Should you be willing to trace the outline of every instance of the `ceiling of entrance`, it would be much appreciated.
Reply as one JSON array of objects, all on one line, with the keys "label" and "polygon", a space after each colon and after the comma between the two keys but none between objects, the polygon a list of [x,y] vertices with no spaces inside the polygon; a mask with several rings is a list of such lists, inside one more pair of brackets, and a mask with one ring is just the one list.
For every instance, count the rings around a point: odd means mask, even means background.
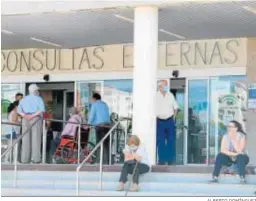
[{"label": "ceiling of entrance", "polygon": [[[116,10],[91,11],[86,11],[63,13],[35,14],[31,15],[22,15],[2,16],[1,23],[2,36],[1,40],[3,49],[40,48],[74,48],[79,47],[133,42],[133,10]],[[256,1],[245,1],[241,2],[211,3],[185,3],[161,8],[159,14],[159,41],[189,40],[198,39],[228,38],[233,37],[256,37]]]}]

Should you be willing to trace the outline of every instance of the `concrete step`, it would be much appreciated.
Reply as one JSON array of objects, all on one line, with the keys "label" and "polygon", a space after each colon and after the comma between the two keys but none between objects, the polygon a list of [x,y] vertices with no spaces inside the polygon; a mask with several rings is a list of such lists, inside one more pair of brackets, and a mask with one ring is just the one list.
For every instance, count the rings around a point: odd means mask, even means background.
[{"label": "concrete step", "polygon": [[[169,173],[192,173],[207,174],[211,174],[213,170],[213,165],[206,166],[204,165],[175,165],[169,166],[156,165],[152,166],[152,172],[156,172],[158,173],[162,172]],[[77,165],[75,164],[19,164],[17,168],[18,170],[27,171],[57,171],[55,172],[62,171],[69,171],[73,172],[76,171]],[[103,167],[103,171],[106,172],[119,172],[121,171],[122,165],[118,164],[116,165],[104,165]],[[89,165],[87,164],[81,168],[81,172],[85,171],[88,172],[88,171],[93,172],[98,172],[99,170],[99,165]],[[248,164],[247,169],[248,174],[255,174],[255,165],[249,165]],[[1,166],[1,170],[12,170],[14,169],[13,165],[3,164]]]},{"label": "concrete step", "polygon": [[[163,181],[170,183],[205,183],[212,178],[210,174],[190,174],[168,173],[154,173],[150,172],[150,173],[141,176],[140,179],[141,182],[157,182],[161,183]],[[76,173],[68,171],[66,172],[60,171],[62,172],[34,171],[19,171],[17,174],[17,180],[25,180],[38,181],[36,180],[45,181],[49,180],[52,181],[62,181],[62,180],[74,182],[76,181]],[[80,181],[99,181],[99,172],[80,172],[79,177]],[[220,178],[220,182],[224,184],[236,184],[240,181],[238,176],[225,175],[227,176],[221,175]],[[103,181],[107,182],[111,181],[115,182],[118,181],[120,174],[119,172],[103,172]],[[2,171],[1,174],[2,180],[8,180],[13,181],[14,177],[13,171]],[[256,175],[248,175],[247,178],[248,184],[256,184]]]},{"label": "concrete step", "polygon": [[[134,196],[196,196],[194,195],[202,196],[252,196],[256,187],[256,175],[248,175],[248,184],[244,185],[239,185],[239,178],[236,176],[227,176],[221,175],[220,182],[219,184],[208,184],[209,179],[211,179],[211,174],[202,174],[188,173],[184,174],[178,173],[159,173],[151,172],[140,177],[140,192],[136,193],[129,193],[129,195]],[[1,181],[2,195],[9,196],[7,195],[40,196],[76,196],[76,173],[71,171],[17,171],[17,184],[16,188],[13,188],[14,180],[14,172],[9,170],[1,171],[2,176]],[[79,172],[81,195],[86,196],[94,195],[95,196],[123,196],[125,192],[114,192],[118,183],[120,172],[103,172],[103,191],[98,191],[99,187],[99,172]],[[126,187],[128,190],[128,181]]]},{"label": "concrete step", "polygon": [[[254,185],[246,184],[247,185],[233,184],[218,184],[198,183],[185,183],[155,182],[140,182],[140,190],[144,192],[160,192],[167,193],[165,192],[178,193],[196,193],[194,192],[211,194],[215,195],[219,193],[224,193],[228,192],[239,193],[242,195],[248,195],[249,192],[254,191],[255,187]],[[66,180],[58,181],[42,181],[18,180],[16,188],[24,188],[32,190],[38,189],[53,190],[51,189],[60,190],[76,190],[76,185],[75,181],[64,181]],[[86,182],[82,181],[80,184],[80,190],[94,191],[99,189],[99,182],[91,181]],[[115,191],[118,182],[103,182],[102,185],[104,191]],[[13,181],[7,180],[3,180],[1,186],[3,188],[9,188],[13,187]],[[126,188],[128,188],[128,181]]]},{"label": "concrete step", "polygon": [[[139,192],[130,192],[129,191],[128,196],[240,196],[238,197],[245,196],[255,196],[254,194],[255,188],[252,192],[250,188],[246,191],[240,192],[223,190],[224,191],[218,192],[204,192],[198,191],[190,192],[186,192],[185,188],[184,191],[176,192],[171,191],[167,192],[160,191],[144,191],[140,190]],[[9,188],[2,188],[1,191],[2,196],[76,196],[76,191],[74,190],[69,190],[49,189],[33,189],[33,190],[26,188],[15,188],[17,189]],[[117,192],[113,190],[109,191],[104,191],[80,190],[79,192],[79,196],[125,196],[125,191],[121,192]]]}]

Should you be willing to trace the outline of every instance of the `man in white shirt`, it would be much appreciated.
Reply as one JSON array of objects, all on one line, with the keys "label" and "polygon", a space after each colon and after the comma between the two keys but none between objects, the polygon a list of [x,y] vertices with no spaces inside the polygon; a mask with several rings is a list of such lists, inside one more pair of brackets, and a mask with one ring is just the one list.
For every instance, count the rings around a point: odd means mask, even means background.
[{"label": "man in white shirt", "polygon": [[166,80],[161,80],[158,84],[158,89],[156,98],[157,108],[156,106],[157,126],[157,143],[158,159],[158,163],[159,165],[163,165],[167,163],[170,165],[174,163],[175,161],[175,119],[178,108],[178,105],[176,101],[174,96],[169,90],[168,84]]}]

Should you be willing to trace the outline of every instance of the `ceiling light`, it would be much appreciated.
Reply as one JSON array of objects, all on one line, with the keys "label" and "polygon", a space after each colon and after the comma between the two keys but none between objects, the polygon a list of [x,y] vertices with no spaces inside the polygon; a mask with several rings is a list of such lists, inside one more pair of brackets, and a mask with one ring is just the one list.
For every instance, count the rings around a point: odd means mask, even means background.
[{"label": "ceiling light", "polygon": [[248,6],[243,6],[242,8],[254,14],[256,14],[256,9]]},{"label": "ceiling light", "polygon": [[29,39],[42,43],[47,44],[58,47],[61,47],[61,45],[54,43],[46,41],[32,37],[32,38]]},{"label": "ceiling light", "polygon": [[125,21],[132,23],[134,23],[134,20],[130,18],[125,17],[120,15],[115,14],[114,16]]},{"label": "ceiling light", "polygon": [[187,39],[185,37],[174,33],[172,33],[163,29],[160,29],[159,31],[166,34],[173,36],[180,39]]},{"label": "ceiling light", "polygon": [[13,32],[6,30],[1,29],[1,32],[5,34],[11,35],[15,34]]}]

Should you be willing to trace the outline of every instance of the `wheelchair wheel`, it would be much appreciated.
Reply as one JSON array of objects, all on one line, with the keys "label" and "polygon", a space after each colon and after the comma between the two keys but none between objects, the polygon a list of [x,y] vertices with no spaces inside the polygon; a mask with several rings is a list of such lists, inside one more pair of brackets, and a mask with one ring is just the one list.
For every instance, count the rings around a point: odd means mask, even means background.
[{"label": "wheelchair wheel", "polygon": [[[80,153],[78,153],[77,144],[75,141],[68,141],[63,147],[61,151],[61,158],[63,162],[63,163],[68,164],[77,164],[78,162],[78,155],[80,155],[80,159],[79,163],[80,163],[85,159],[95,146],[94,144],[90,142],[86,143],[86,145],[83,150],[81,147]],[[93,154],[87,162],[88,163],[94,163],[96,159],[96,154]]]},{"label": "wheelchair wheel", "polygon": [[63,146],[61,150],[61,160],[62,160],[64,164],[73,164],[77,163],[77,157],[78,159],[77,151],[75,149],[76,145],[75,141],[70,141],[63,145]]}]

